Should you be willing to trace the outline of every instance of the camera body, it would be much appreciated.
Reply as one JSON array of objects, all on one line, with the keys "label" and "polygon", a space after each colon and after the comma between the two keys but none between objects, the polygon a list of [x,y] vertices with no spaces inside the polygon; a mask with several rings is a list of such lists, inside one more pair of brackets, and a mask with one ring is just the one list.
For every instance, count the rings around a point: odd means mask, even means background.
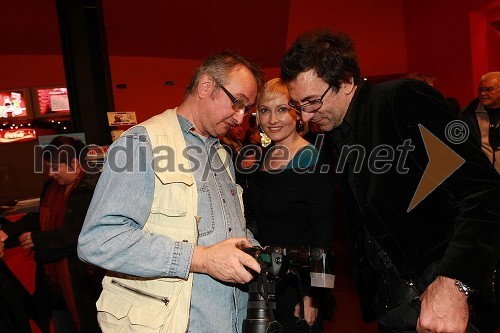
[{"label": "camera body", "polygon": [[278,278],[287,274],[289,270],[301,267],[306,267],[310,269],[311,287],[334,288],[335,275],[333,273],[333,254],[319,247],[299,246],[289,246],[285,247],[275,246],[269,246],[264,248],[257,247],[246,248],[242,250],[255,258],[260,265],[262,270],[272,277]]},{"label": "camera body", "polygon": [[285,247],[275,246],[270,246],[263,248],[257,247],[246,248],[242,250],[255,258],[261,267],[261,273],[249,284],[249,297],[247,313],[247,318],[243,323],[243,333],[252,333],[281,332],[280,325],[275,322],[272,310],[275,309],[275,298],[274,292],[275,282],[290,272],[300,268],[308,269],[310,273],[312,287],[333,288],[335,277],[333,273],[333,254],[321,248],[305,246],[289,246]]}]

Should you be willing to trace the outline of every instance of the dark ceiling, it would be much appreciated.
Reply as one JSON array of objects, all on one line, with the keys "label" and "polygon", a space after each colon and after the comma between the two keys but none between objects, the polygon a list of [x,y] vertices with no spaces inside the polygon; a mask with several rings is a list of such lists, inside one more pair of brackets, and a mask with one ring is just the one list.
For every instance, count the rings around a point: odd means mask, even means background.
[{"label": "dark ceiling", "polygon": [[[185,59],[202,59],[211,53],[225,49],[231,49],[266,67],[277,67],[286,46],[289,10],[289,0],[256,0],[252,1],[232,0],[214,0],[210,1],[192,0],[103,0],[109,56],[140,56]],[[55,0],[2,0],[2,9],[0,54],[60,54],[61,50]]]}]

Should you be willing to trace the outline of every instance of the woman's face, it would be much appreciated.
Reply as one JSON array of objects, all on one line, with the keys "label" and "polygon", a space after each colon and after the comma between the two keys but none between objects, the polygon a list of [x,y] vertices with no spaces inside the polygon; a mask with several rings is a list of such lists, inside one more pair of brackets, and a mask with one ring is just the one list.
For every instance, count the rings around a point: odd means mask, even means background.
[{"label": "woman's face", "polygon": [[259,119],[262,128],[269,138],[276,143],[279,143],[296,134],[296,124],[298,115],[288,104],[289,101],[286,95],[280,95],[271,100],[258,105]]},{"label": "woman's face", "polygon": [[43,161],[48,171],[48,176],[60,185],[69,185],[73,183],[77,178],[80,170],[78,162],[74,158],[74,162],[71,166],[66,163],[61,163],[55,162]]}]

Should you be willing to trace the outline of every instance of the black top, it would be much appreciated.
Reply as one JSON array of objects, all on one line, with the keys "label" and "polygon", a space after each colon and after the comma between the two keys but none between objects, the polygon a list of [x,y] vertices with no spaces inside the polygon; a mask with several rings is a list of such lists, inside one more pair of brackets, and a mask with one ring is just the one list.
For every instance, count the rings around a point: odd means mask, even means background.
[{"label": "black top", "polygon": [[333,182],[331,166],[322,162],[321,155],[318,162],[315,166],[305,169],[287,169],[276,171],[257,171],[250,177],[246,198],[246,216],[248,224],[257,223],[257,232],[256,239],[264,246],[273,245],[278,246],[301,245],[309,245],[332,250],[333,240]]},{"label": "black top", "polygon": [[[324,156],[320,154],[317,163],[307,163],[311,167],[301,168],[308,158],[301,159],[312,151],[305,149],[303,154],[296,154],[285,170],[257,171],[250,176],[248,187],[245,195],[246,201],[246,212],[247,226],[252,230],[262,246],[276,246],[285,247],[297,245],[304,246],[320,247],[326,250],[331,250],[333,246],[333,182],[331,166],[324,161]],[[292,274],[285,275],[276,285],[276,303],[275,316],[277,321],[282,324],[285,332],[296,332],[295,324],[298,319],[293,316],[295,306],[304,295],[314,296],[319,300],[327,297],[330,289],[310,287],[309,270],[300,270],[301,282]],[[313,326],[308,329],[314,333],[322,331],[321,313]],[[328,309],[321,308],[320,312],[328,313]],[[313,148],[315,153],[310,156],[318,156],[317,150]],[[256,224],[256,230],[251,228],[251,224]]]}]

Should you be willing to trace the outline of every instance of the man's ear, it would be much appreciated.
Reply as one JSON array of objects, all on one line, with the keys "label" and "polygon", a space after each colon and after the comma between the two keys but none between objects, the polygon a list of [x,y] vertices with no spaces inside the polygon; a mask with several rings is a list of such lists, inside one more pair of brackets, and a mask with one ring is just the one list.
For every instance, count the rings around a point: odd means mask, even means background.
[{"label": "man's ear", "polygon": [[214,89],[216,83],[215,82],[211,75],[207,74],[203,74],[200,78],[197,91],[200,98],[205,98],[208,96],[210,96]]},{"label": "man's ear", "polygon": [[348,82],[342,82],[341,85],[342,91],[343,89],[346,95],[347,95],[351,94],[354,90],[355,86],[353,78],[351,77]]}]

